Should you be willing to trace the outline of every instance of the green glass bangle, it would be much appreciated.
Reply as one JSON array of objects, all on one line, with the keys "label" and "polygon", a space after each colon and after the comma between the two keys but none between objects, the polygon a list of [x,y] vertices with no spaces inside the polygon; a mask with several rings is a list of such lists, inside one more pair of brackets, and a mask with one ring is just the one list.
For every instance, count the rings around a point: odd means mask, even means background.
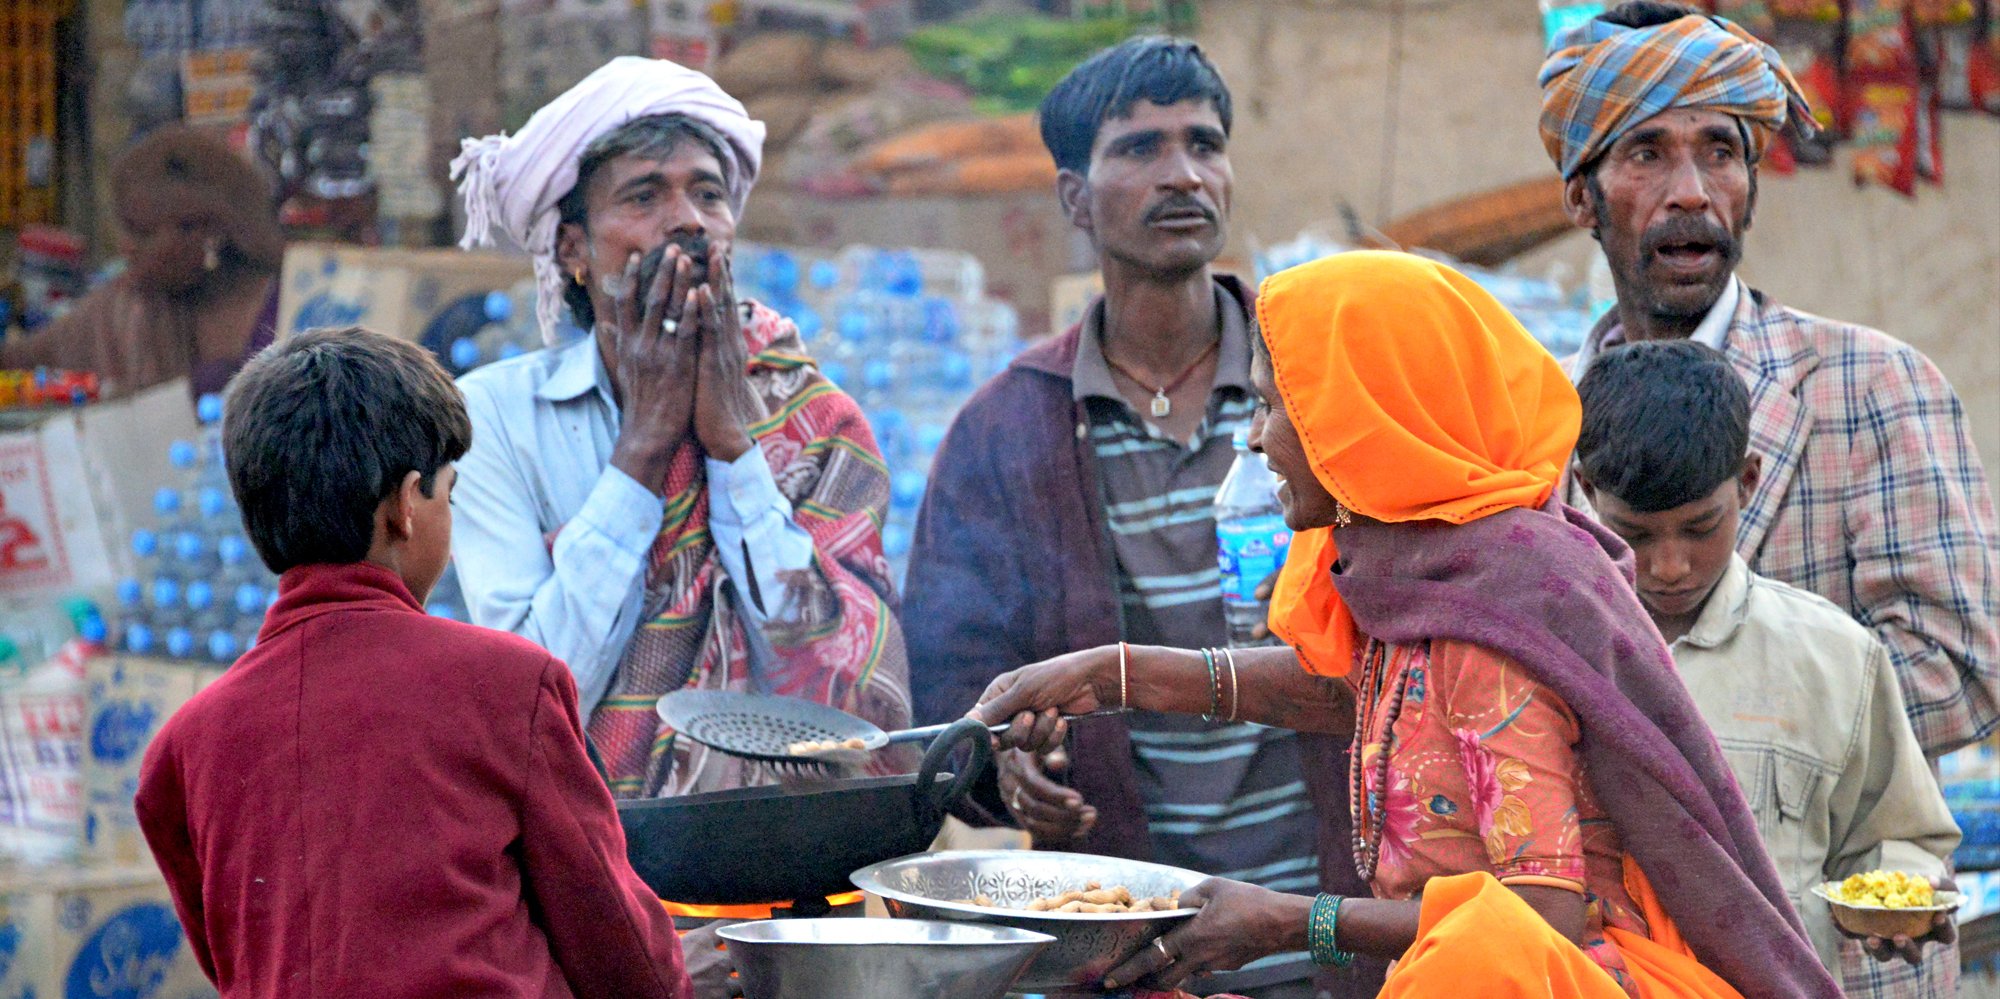
[{"label": "green glass bangle", "polygon": [[1211,695],[1211,710],[1201,716],[1204,720],[1212,722],[1219,718],[1221,705],[1221,674],[1217,656],[1212,649],[1205,648],[1200,650],[1209,674]]},{"label": "green glass bangle", "polygon": [[1337,923],[1339,910],[1344,898],[1337,895],[1321,894],[1316,897],[1309,915],[1308,938],[1311,957],[1315,964],[1343,968],[1352,964],[1355,958],[1353,953],[1339,949],[1337,945]]}]

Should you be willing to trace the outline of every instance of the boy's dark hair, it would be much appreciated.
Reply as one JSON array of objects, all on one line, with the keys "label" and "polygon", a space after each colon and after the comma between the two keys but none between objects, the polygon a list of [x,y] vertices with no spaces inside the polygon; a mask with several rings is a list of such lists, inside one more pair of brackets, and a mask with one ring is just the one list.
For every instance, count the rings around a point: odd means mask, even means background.
[{"label": "boy's dark hair", "polygon": [[1104,121],[1126,116],[1140,98],[1165,106],[1189,100],[1207,100],[1214,106],[1226,135],[1232,128],[1233,115],[1230,91],[1199,46],[1190,41],[1160,36],[1132,37],[1089,58],[1064,77],[1039,105],[1039,124],[1043,140],[1059,168],[1087,174],[1095,139]]},{"label": "boy's dark hair", "polygon": [[229,386],[223,424],[223,445],[230,485],[243,514],[245,531],[265,564],[276,574],[306,564],[359,562],[365,558],[372,542],[374,511],[411,470],[420,473],[420,488],[430,496],[438,469],[461,458],[470,446],[472,431],[462,394],[442,366],[421,346],[362,329],[314,329],[276,342],[249,361]]},{"label": "boy's dark hair", "polygon": [[1660,512],[1699,500],[1741,472],[1748,455],[1750,408],[1748,389],[1727,358],[1711,347],[1689,340],[1639,342],[1608,351],[1591,362],[1578,388],[1582,403],[1582,426],[1576,451],[1580,474],[1594,486],[1642,513]]},{"label": "boy's dark hair", "polygon": [[1692,7],[1681,4],[1654,0],[1630,0],[1600,14],[1597,19],[1612,24],[1635,29],[1641,29],[1669,23],[1689,15],[1701,16],[1702,12]]},{"label": "boy's dark hair", "polygon": [[[576,184],[557,202],[560,223],[580,225],[588,232],[587,189],[597,172],[617,157],[632,154],[664,159],[684,142],[697,142],[715,157],[730,181],[737,165],[725,138],[708,124],[682,114],[670,113],[638,117],[592,140],[580,155]],[[588,332],[596,323],[588,289],[575,281],[564,281],[564,298],[577,324]]]}]

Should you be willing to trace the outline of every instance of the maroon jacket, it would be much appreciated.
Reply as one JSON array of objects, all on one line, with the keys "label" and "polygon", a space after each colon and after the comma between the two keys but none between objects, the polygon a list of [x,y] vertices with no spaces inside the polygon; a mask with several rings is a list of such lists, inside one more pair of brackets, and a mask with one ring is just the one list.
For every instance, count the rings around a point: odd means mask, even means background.
[{"label": "maroon jacket", "polygon": [[[1031,347],[977,392],[958,415],[934,462],[914,541],[902,613],[919,724],[962,718],[993,678],[1017,667],[1121,640],[1121,612],[1095,453],[1087,440],[1085,412],[1073,397],[1072,374],[1081,327]],[[1115,716],[1074,723],[1069,781],[1099,812],[1098,824],[1082,842],[1059,847],[1146,860],[1152,852],[1126,724]],[[1368,896],[1353,868],[1346,786],[1346,744],[1330,737],[1303,735],[1304,775],[1320,818],[1319,853],[1324,891]],[[989,784],[981,800],[988,822],[1007,816]],[[1215,278],[1247,309],[1251,294],[1231,277]]]},{"label": "maroon jacket", "polygon": [[225,996],[689,997],[693,995],[671,919],[630,867],[611,796],[586,757],[573,680],[564,664],[519,637],[427,616],[397,576],[374,565],[303,566],[285,573],[254,650],[170,718],[146,754],[136,805],[138,816],[201,966]]}]

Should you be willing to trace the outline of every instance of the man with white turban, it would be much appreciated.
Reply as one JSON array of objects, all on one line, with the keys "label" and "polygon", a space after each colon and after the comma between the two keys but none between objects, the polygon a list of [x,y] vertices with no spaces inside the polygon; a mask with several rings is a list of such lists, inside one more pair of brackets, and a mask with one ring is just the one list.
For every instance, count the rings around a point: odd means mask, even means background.
[{"label": "man with white turban", "polygon": [[[1849,613],[1887,647],[1918,742],[1933,757],[1977,741],[2000,725],[2000,533],[1987,480],[1951,385],[1922,353],[1880,331],[1802,313],[1744,285],[1734,274],[1755,207],[1758,159],[1782,128],[1813,129],[1810,109],[1776,51],[1733,23],[1674,4],[1635,1],[1621,5],[1560,38],[1543,69],[1542,139],[1567,183],[1564,202],[1571,219],[1599,240],[1618,289],[1617,307],[1589,334],[1570,371],[1579,379],[1595,355],[1626,342],[1687,337],[1722,351],[1751,388],[1751,448],[1762,457],[1762,475],[1741,518],[1734,548],[1755,572],[1818,594]],[[1790,817],[1818,813],[1835,782],[1815,766],[1809,733],[1733,742],[1718,724],[1761,828],[1795,830],[1771,849],[1809,854],[1815,847]],[[1955,995],[1957,957],[1950,945],[1924,948],[1922,973],[1894,957],[1915,957],[1925,941],[1867,941],[1881,964],[1845,943],[1839,968],[1850,996]],[[1801,897],[1802,912],[1824,914],[1822,902]]]},{"label": "man with white turban", "polygon": [[[535,114],[517,134],[466,141],[454,168],[468,212],[467,248],[502,234],[533,255],[546,350],[476,370],[461,381],[475,429],[472,450],[460,464],[453,551],[473,621],[534,639],[574,670],[589,731],[617,797],[653,797],[770,782],[769,769],[674,738],[654,710],[658,697],[683,688],[750,690],[809,698],[855,713],[889,730],[908,726],[907,670],[879,528],[889,493],[884,462],[858,405],[819,374],[790,321],[758,303],[737,301],[728,258],[738,220],[758,171],[764,127],[705,75],[664,60],[616,58]],[[565,308],[588,335],[560,344],[557,331]]]}]

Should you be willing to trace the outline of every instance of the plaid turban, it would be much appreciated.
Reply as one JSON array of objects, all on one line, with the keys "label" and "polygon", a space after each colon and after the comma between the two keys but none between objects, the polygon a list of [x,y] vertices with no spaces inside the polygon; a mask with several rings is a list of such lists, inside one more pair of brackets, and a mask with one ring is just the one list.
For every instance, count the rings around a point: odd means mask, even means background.
[{"label": "plaid turban", "polygon": [[1544,95],[1540,129],[1546,149],[1566,180],[1601,155],[1629,130],[1672,108],[1700,108],[1733,115],[1756,127],[1747,129],[1753,154],[1760,156],[1774,135],[1789,121],[1809,135],[1816,128],[1809,104],[1776,50],[1725,18],[1693,15],[1638,30],[1594,18],[1559,37],[1539,76]]}]

